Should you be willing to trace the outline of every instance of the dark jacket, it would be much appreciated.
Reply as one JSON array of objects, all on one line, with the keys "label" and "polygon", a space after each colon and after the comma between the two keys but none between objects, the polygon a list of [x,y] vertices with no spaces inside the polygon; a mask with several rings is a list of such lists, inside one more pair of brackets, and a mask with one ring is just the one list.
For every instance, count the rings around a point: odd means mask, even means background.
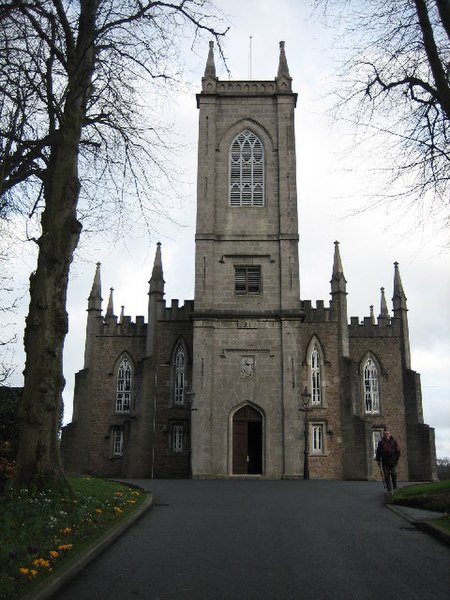
[{"label": "dark jacket", "polygon": [[400,449],[398,444],[394,438],[391,435],[388,439],[382,438],[379,442],[377,447],[376,456],[376,460],[379,461],[381,460],[383,464],[391,465],[395,465],[398,461],[400,456]]}]

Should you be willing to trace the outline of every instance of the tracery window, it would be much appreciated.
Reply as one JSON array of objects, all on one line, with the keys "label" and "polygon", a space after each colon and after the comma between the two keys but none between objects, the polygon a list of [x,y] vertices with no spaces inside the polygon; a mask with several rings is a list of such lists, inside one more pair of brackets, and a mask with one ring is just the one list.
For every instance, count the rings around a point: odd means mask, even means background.
[{"label": "tracery window", "polygon": [[252,132],[246,129],[237,136],[232,143],[230,151],[230,203],[231,207],[254,206],[260,207],[264,206],[264,150],[261,140]]},{"label": "tracery window", "polygon": [[126,413],[130,412],[131,408],[132,373],[131,365],[128,359],[125,356],[121,361],[118,369],[117,378],[116,403],[116,413]]},{"label": "tracery window", "polygon": [[320,355],[318,349],[316,345],[314,345],[311,355],[311,402],[313,405],[317,405],[321,404],[322,400],[321,391],[321,376],[320,359]]},{"label": "tracery window", "polygon": [[185,352],[183,346],[180,344],[177,348],[175,355],[175,370],[174,377],[175,381],[174,392],[174,405],[179,406],[184,405],[185,385]]},{"label": "tracery window", "polygon": [[363,373],[363,386],[364,392],[365,412],[368,414],[379,414],[380,409],[379,400],[379,382],[378,371],[375,363],[372,358],[369,357],[364,364]]}]

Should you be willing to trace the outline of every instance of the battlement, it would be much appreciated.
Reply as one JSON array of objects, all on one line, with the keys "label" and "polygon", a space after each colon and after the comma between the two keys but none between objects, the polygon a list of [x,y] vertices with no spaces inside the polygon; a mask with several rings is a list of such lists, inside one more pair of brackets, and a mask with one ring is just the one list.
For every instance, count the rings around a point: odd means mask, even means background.
[{"label": "battlement", "polygon": [[356,316],[352,316],[350,319],[349,332],[349,337],[398,337],[401,333],[400,319],[395,317],[378,317],[376,322],[373,317],[365,317],[361,320]]},{"label": "battlement", "polygon": [[[131,316],[121,316],[120,318],[116,315],[109,315],[101,319],[101,326],[100,335],[109,336],[146,336],[147,332],[147,324],[143,316],[136,316],[134,323]],[[165,300],[160,300],[158,308],[158,321],[184,321],[189,319],[194,310],[194,300],[184,300],[184,304],[179,306],[179,299],[172,299],[171,303],[168,307]]]},{"label": "battlement", "polygon": [[135,322],[132,321],[131,316],[124,316],[119,319],[116,314],[102,318],[101,335],[110,336],[145,336],[147,332],[147,325],[144,320],[144,316],[136,316]]},{"label": "battlement", "polygon": [[[400,319],[396,317],[379,317],[376,319],[372,316],[366,316],[361,319],[356,316],[351,316],[349,326],[349,337],[398,337],[401,333]],[[331,306],[325,306],[324,300],[316,300],[315,308],[311,300],[302,300],[301,305],[305,315],[304,323],[318,323],[331,322],[336,319],[333,315]]]},{"label": "battlement", "polygon": [[180,308],[178,299],[172,299],[169,307],[166,306],[166,301],[164,300],[159,301],[158,306],[158,320],[167,321],[176,321],[189,320],[191,315],[194,311],[194,300],[184,300],[184,303]]},{"label": "battlement", "polygon": [[316,300],[316,307],[314,308],[311,300],[305,300],[301,302],[301,307],[305,314],[305,318],[304,322],[314,323],[319,322],[327,322],[331,321],[330,314],[331,316],[331,311],[330,307],[325,307],[325,304],[323,300]]}]

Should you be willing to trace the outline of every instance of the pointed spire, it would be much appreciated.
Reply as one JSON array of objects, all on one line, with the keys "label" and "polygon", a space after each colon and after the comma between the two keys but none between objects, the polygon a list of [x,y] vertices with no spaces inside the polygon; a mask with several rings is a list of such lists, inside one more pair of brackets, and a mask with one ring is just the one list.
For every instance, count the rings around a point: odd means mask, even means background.
[{"label": "pointed spire", "polygon": [[346,280],[344,276],[338,241],[335,242],[333,267],[331,283],[331,318],[338,323],[338,333],[342,356],[349,357],[349,338],[348,333]]},{"label": "pointed spire", "polygon": [[113,298],[113,294],[114,288],[110,288],[109,300],[108,301],[107,309],[105,317],[110,317],[114,316]]},{"label": "pointed spire", "polygon": [[407,310],[407,299],[404,292],[399,269],[398,262],[394,262],[394,281],[393,308],[394,318],[399,320],[402,338],[402,361],[405,368],[410,370],[411,366],[411,358],[408,321]]},{"label": "pointed spire", "polygon": [[407,299],[404,292],[400,274],[398,262],[395,262],[394,265],[395,270],[394,273],[394,284],[393,301],[394,313],[398,310],[407,310]]},{"label": "pointed spire", "polygon": [[286,57],[285,50],[285,42],[280,40],[279,44],[280,48],[279,61],[278,72],[277,77],[279,78],[284,76],[285,77],[290,78],[290,75]]},{"label": "pointed spire", "polygon": [[101,283],[100,270],[101,264],[99,261],[96,266],[96,270],[90,295],[88,299],[88,310],[101,310],[101,304],[102,300],[101,295]]},{"label": "pointed spire", "polygon": [[94,346],[94,338],[100,333],[103,321],[101,315],[102,309],[101,286],[100,268],[101,264],[98,262],[96,266],[96,270],[92,287],[88,302],[86,332],[84,360],[84,369],[89,368],[93,360]]},{"label": "pointed spire", "polygon": [[332,289],[332,293],[337,292],[342,292],[346,293],[346,281],[344,276],[338,241],[335,241],[334,259],[331,283]]},{"label": "pointed spire", "polygon": [[147,356],[153,356],[155,349],[158,318],[164,310],[164,284],[161,254],[161,243],[158,241],[152,274],[150,281],[148,311],[148,318],[147,333],[146,348]]},{"label": "pointed spire", "polygon": [[216,76],[216,71],[214,57],[214,42],[210,40],[209,45],[209,49],[207,61],[204,74],[204,77],[211,77],[215,78]]},{"label": "pointed spire", "polygon": [[379,318],[384,318],[388,319],[389,318],[389,314],[385,295],[385,289],[386,288],[382,287],[380,288],[381,294],[380,309],[380,313]]},{"label": "pointed spire", "polygon": [[155,256],[153,269],[151,278],[149,282],[150,286],[150,294],[155,293],[159,293],[164,294],[164,284],[162,264],[161,251],[161,244],[162,243],[158,242]]}]

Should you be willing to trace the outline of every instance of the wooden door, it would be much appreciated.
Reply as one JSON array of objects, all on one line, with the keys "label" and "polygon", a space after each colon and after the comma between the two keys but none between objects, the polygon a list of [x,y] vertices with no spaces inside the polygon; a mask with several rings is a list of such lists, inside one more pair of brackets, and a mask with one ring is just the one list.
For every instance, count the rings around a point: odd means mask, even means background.
[{"label": "wooden door", "polygon": [[245,406],[234,414],[233,423],[233,474],[262,474],[262,415],[255,409],[249,406]]}]

